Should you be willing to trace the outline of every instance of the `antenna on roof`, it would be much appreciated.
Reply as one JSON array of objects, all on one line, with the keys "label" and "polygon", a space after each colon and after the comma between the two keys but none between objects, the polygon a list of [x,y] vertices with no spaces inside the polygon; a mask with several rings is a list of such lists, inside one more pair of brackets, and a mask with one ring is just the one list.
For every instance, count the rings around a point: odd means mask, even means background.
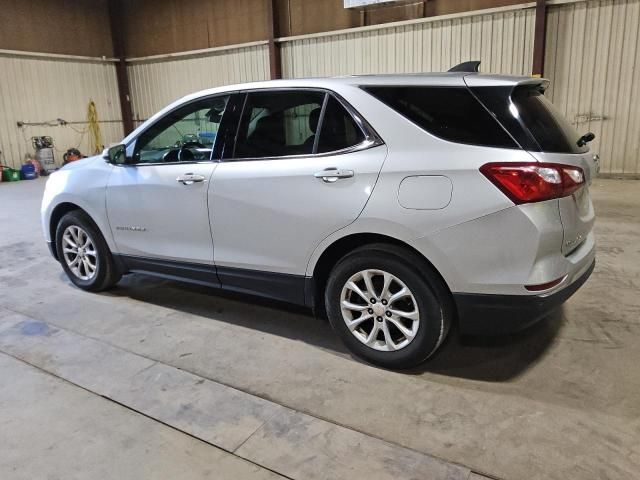
[{"label": "antenna on roof", "polygon": [[479,69],[480,61],[468,61],[459,64],[455,66],[448,70],[448,72],[459,72],[478,73]]}]

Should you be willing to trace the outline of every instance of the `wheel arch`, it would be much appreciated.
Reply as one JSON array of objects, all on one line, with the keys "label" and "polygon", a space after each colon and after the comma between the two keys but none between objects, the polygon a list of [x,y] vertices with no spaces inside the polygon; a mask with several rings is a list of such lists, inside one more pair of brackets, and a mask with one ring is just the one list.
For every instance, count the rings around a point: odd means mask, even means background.
[{"label": "wheel arch", "polygon": [[378,244],[392,245],[403,249],[412,254],[420,262],[422,267],[427,269],[439,279],[444,287],[451,293],[450,287],[440,272],[429,259],[414,247],[404,241],[384,234],[374,233],[353,233],[337,239],[321,253],[313,268],[312,279],[312,287],[307,294],[308,301],[318,314],[325,315],[323,297],[328,278],[333,268],[339,260],[349,253],[358,248],[369,245]]},{"label": "wheel arch", "polygon": [[72,202],[66,201],[59,204],[52,210],[49,221],[49,232],[51,240],[51,251],[56,260],[59,260],[59,255],[57,251],[56,236],[56,229],[61,219],[68,213],[72,211],[81,211],[90,219],[98,230],[104,236],[97,224],[90,214],[82,207]]}]

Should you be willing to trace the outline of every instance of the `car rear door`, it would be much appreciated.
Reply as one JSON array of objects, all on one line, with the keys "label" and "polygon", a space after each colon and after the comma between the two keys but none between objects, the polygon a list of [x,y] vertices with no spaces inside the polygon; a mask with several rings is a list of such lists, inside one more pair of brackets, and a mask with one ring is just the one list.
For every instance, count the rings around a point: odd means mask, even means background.
[{"label": "car rear door", "polygon": [[589,185],[599,171],[598,156],[590,152],[588,146],[580,142],[581,135],[574,128],[543,94],[548,82],[540,79],[528,79],[515,86],[482,86],[482,77],[468,76],[464,78],[473,93],[496,117],[504,127],[532,157],[541,162],[555,163],[580,167],[585,174],[585,185],[570,196],[559,198],[558,203],[563,232],[562,252],[567,255],[577,248],[587,239],[593,228],[595,216],[589,193]]},{"label": "car rear door", "polygon": [[[228,152],[213,174],[209,197],[214,245],[214,258],[221,283],[225,287],[237,290],[252,290],[252,282],[289,281],[282,274],[303,279],[310,254],[324,238],[355,220],[363,209],[373,189],[386,155],[386,148],[362,119],[343,100],[321,90],[305,89],[270,89],[249,92],[246,97],[233,152]],[[276,292],[271,296],[292,301],[300,300],[303,292],[296,288],[287,299]],[[295,278],[288,278],[296,285]]]},{"label": "car rear door", "polygon": [[581,154],[570,154],[530,152],[536,159],[542,162],[546,162],[577,166],[583,169],[586,179],[585,185],[571,195],[558,199],[560,216],[563,227],[563,237],[562,252],[567,255],[577,248],[585,241],[592,230],[595,222],[595,214],[589,191],[589,186],[596,170],[593,154],[588,152]]},{"label": "car rear door", "polygon": [[544,95],[542,90],[530,87],[526,88],[516,88],[512,94],[512,101],[518,110],[521,121],[537,145],[537,149],[529,151],[531,155],[541,162],[555,163],[580,167],[585,175],[585,185],[571,195],[559,199],[559,210],[563,228],[563,238],[562,251],[566,256],[576,249],[585,241],[592,230],[595,220],[595,215],[588,188],[598,169],[597,156],[590,152],[588,146],[580,142],[580,134]]}]

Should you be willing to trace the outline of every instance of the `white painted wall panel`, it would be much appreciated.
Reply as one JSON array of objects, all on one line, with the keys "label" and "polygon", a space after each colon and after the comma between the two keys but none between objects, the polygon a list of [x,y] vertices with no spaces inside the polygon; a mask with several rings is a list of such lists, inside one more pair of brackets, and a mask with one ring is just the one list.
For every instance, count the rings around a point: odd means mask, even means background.
[{"label": "white painted wall panel", "polygon": [[640,175],[640,0],[591,0],[587,1],[549,7],[545,74],[552,82],[547,94],[581,132],[594,131],[597,139],[590,145],[601,155],[602,173]]},{"label": "white painted wall panel", "polygon": [[132,100],[133,115],[136,122],[146,119],[171,102],[189,93],[222,85],[262,80],[266,80],[269,76],[268,50],[266,45],[258,45],[228,50],[216,51],[195,56],[137,62],[132,62],[128,69]]},{"label": "white painted wall panel", "polygon": [[535,13],[533,8],[521,8],[508,11],[486,13],[412,23],[344,33],[329,36],[325,35],[285,41],[282,46],[283,75],[290,78],[358,74],[444,72],[460,62],[477,59],[482,61],[481,70],[497,73],[531,74]]},{"label": "white painted wall panel", "polygon": [[99,119],[114,121],[101,123],[102,138],[106,145],[119,141],[123,136],[115,70],[114,66],[107,62],[93,62],[62,59],[27,57],[0,54],[0,137],[1,163],[14,167],[19,167],[26,152],[33,153],[30,137],[46,135],[54,138],[56,161],[61,165],[63,153],[69,148],[76,147],[86,154],[91,154],[88,134],[77,133],[86,129],[86,123],[67,126],[33,126],[17,128],[16,121],[43,122],[61,118],[67,121],[86,121],[88,104],[91,98],[96,103]]}]

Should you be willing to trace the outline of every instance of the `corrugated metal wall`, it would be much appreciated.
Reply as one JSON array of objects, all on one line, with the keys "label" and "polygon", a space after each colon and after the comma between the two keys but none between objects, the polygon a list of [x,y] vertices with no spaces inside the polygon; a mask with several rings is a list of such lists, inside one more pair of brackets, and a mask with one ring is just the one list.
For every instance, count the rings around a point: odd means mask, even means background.
[{"label": "corrugated metal wall", "polygon": [[[552,82],[548,94],[580,131],[593,131],[598,137],[592,148],[601,153],[603,173],[640,175],[640,59],[640,0],[561,0],[551,0],[549,9],[545,74]],[[322,76],[376,73],[408,73],[445,70],[462,61],[480,58],[482,71],[529,75],[531,70],[535,15],[533,4],[443,17],[281,40],[284,77]],[[96,101],[101,119],[120,120],[114,65],[106,63],[0,56],[0,149],[4,154],[3,162],[18,166],[24,153],[31,150],[28,140],[32,135],[52,135],[60,152],[80,143],[81,150],[88,151],[87,139],[68,127],[32,127],[17,129],[16,120],[43,121],[57,119],[82,120],[86,119],[86,103],[91,97]],[[129,66],[133,112],[137,121],[145,119],[172,101],[188,93],[218,85],[268,79],[269,73],[267,44],[252,44],[188,56],[166,59],[132,60]],[[121,123],[104,123],[102,127],[105,143],[117,142],[122,136]],[[76,125],[81,131],[86,125]]]},{"label": "corrugated metal wall", "polygon": [[554,6],[549,9],[545,76],[552,81],[548,95],[581,132],[593,131],[597,137],[591,148],[600,153],[603,173],[640,175],[640,0],[598,0]]},{"label": "corrugated metal wall", "polygon": [[438,20],[431,20],[374,29],[368,29],[329,36],[325,35],[284,42],[282,50],[283,74],[287,77],[331,76],[336,75],[382,73],[409,73],[445,71],[464,60],[482,60],[482,70],[498,73],[531,74],[535,13],[533,8],[515,10],[463,16]]},{"label": "corrugated metal wall", "polygon": [[[324,76],[347,74],[440,71],[464,60],[480,58],[483,62],[483,67],[496,72],[529,74],[533,48],[534,12],[532,8],[521,8],[510,11],[459,17],[334,35],[325,35],[298,40],[284,41],[282,47],[283,76],[287,77]],[[196,56],[158,60],[132,61],[129,70],[134,119],[138,122],[145,119],[172,101],[186,94],[219,85],[267,79],[269,75],[268,51],[266,44],[213,52]]]},{"label": "corrugated metal wall", "polygon": [[218,51],[192,57],[156,61],[134,62],[128,67],[132,100],[133,115],[136,122],[146,119],[171,102],[187,94],[204,89],[227,84],[264,80],[270,76],[267,45],[256,45],[248,47]]},{"label": "corrugated metal wall", "polygon": [[96,104],[100,120],[117,120],[101,123],[101,132],[106,145],[120,140],[123,136],[115,70],[114,66],[107,62],[91,62],[54,59],[31,58],[0,54],[0,139],[0,163],[19,168],[26,152],[33,153],[30,137],[47,135],[53,137],[56,149],[56,162],[61,165],[63,153],[69,148],[78,147],[84,154],[90,154],[88,133],[82,134],[88,125],[80,124],[64,126],[32,126],[17,128],[16,121],[45,122],[61,118],[69,122],[86,121],[89,100],[93,99]]},{"label": "corrugated metal wall", "polygon": [[[640,0],[570,0],[549,7],[545,77],[552,81],[548,94],[580,131],[594,131],[597,139],[591,147],[601,155],[602,173],[640,175],[640,98]],[[462,15],[458,17],[365,29],[333,35],[308,36],[300,39],[285,40],[282,50],[284,76],[293,77],[380,73],[407,73],[443,71],[462,61],[480,59],[483,72],[530,75],[532,63],[535,11],[531,6],[514,10]]]},{"label": "corrugated metal wall", "polygon": [[[640,175],[640,109],[633,107],[640,103],[640,40],[640,0],[587,0],[549,6],[545,76],[552,81],[548,94],[580,131],[594,131],[598,137],[592,148],[601,153],[603,173]],[[282,40],[283,75],[288,78],[353,74],[442,72],[462,61],[480,58],[482,71],[526,75],[531,74],[535,16],[534,9],[530,3],[521,6],[359,29]],[[134,113],[136,119],[145,119],[171,101],[187,93],[212,86],[268,78],[267,47],[262,45],[212,53],[204,56],[134,64],[130,68]]]}]

